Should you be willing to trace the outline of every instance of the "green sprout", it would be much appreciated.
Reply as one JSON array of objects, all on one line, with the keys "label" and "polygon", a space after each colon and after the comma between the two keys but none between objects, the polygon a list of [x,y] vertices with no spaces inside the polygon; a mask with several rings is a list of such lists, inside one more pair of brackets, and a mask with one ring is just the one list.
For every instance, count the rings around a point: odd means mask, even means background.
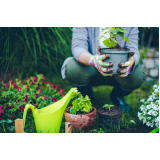
[{"label": "green sprout", "polygon": [[114,107],[114,105],[105,104],[103,107],[106,109],[109,109],[110,112],[111,107]]}]

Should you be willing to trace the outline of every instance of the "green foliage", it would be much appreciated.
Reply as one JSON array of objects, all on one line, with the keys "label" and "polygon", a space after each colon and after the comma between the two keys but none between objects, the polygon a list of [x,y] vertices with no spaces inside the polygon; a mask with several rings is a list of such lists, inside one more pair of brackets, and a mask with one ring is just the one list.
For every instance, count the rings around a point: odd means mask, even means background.
[{"label": "green foliage", "polygon": [[70,113],[73,114],[77,114],[82,112],[83,113],[89,113],[92,109],[92,104],[87,94],[84,98],[80,93],[81,92],[75,92],[74,96],[74,100],[72,102],[72,107],[70,109]]},{"label": "green foliage", "polygon": [[[21,79],[16,79],[15,82],[12,80],[8,81],[10,82],[6,82],[6,80],[2,79],[0,79],[0,108],[0,132],[7,132],[7,130],[12,131],[14,130],[13,124],[13,120],[17,119],[18,118],[22,119],[23,115],[24,108],[26,104],[32,104],[37,108],[39,109],[47,106],[61,99],[61,98],[66,95],[62,92],[64,91],[60,86],[59,84],[54,84],[47,81],[45,81],[45,77],[41,74],[39,74],[39,75],[28,78],[22,81]],[[31,117],[31,110],[28,111],[29,116],[28,117]],[[33,122],[33,118],[28,118],[31,120],[32,119],[32,124]]]},{"label": "green foliage", "polygon": [[[106,46],[110,48],[114,47],[118,44],[117,40],[117,36],[119,36],[130,44],[129,41],[128,37],[125,37],[124,34],[126,31],[126,29],[121,27],[110,27],[112,28],[107,27],[106,28],[102,28],[102,34],[98,37],[97,41],[98,41],[103,38],[105,38],[105,40],[103,40],[103,44]],[[110,36],[111,37],[107,38],[105,36],[108,32]]]},{"label": "green foliage", "polygon": [[17,73],[21,74],[25,76],[29,76],[35,74],[35,72],[45,74],[49,72],[52,73],[60,74],[59,68],[61,67],[63,62],[65,58],[71,56],[71,45],[72,27],[0,27],[0,66],[4,71],[4,77],[9,72]]},{"label": "green foliage", "polygon": [[143,64],[143,60],[147,57],[147,52],[151,51],[148,49],[150,48],[144,47],[142,48],[144,49],[139,49],[140,57],[139,64],[143,65],[141,64]]}]

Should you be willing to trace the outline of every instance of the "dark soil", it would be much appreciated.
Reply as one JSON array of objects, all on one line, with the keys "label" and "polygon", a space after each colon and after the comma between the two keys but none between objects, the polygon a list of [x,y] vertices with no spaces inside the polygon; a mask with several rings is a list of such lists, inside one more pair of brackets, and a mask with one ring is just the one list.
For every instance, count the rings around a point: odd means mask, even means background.
[{"label": "dark soil", "polygon": [[111,48],[112,49],[125,50],[131,50],[129,48],[125,47],[121,47],[121,46],[117,44],[116,46]]},{"label": "dark soil", "polygon": [[124,112],[119,108],[115,107],[111,107],[110,112],[109,109],[104,109],[106,108],[102,107],[98,109],[98,112],[103,115],[112,116],[110,117],[122,114]]}]

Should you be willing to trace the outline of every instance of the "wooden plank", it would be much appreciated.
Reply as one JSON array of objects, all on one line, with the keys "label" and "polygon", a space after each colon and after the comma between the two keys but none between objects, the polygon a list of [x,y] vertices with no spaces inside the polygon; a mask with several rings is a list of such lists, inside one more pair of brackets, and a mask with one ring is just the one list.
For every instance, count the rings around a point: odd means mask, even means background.
[{"label": "wooden plank", "polygon": [[16,119],[15,122],[15,133],[24,133],[23,123],[23,119]]},{"label": "wooden plank", "polygon": [[65,122],[65,133],[72,133],[72,127],[70,122]]}]

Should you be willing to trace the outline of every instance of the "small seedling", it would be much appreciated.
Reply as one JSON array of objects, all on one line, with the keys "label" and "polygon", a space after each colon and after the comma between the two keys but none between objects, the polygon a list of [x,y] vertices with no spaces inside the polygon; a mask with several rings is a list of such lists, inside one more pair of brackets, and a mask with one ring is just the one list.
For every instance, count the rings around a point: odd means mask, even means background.
[{"label": "small seedling", "polygon": [[110,112],[111,107],[114,107],[114,105],[105,104],[103,107],[106,109],[109,109]]}]

